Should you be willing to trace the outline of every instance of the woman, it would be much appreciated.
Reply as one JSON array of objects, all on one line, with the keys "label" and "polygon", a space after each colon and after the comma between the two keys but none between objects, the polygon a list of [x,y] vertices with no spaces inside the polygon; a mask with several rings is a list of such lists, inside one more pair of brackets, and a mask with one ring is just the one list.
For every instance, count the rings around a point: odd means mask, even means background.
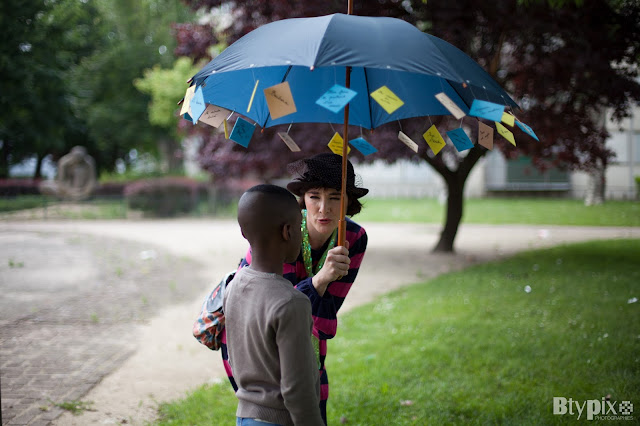
[{"label": "woman", "polygon": [[[364,229],[349,218],[346,219],[346,238],[345,247],[335,246],[337,239],[337,230],[340,218],[340,196],[342,165],[342,156],[328,153],[319,155],[290,164],[288,169],[296,178],[286,186],[290,191],[298,196],[303,215],[302,229],[303,237],[301,251],[296,262],[283,264],[283,275],[300,291],[310,299],[312,307],[314,343],[318,357],[318,363],[321,376],[321,398],[320,406],[323,419],[326,425],[326,404],[329,392],[328,379],[325,367],[325,360],[327,352],[327,340],[335,336],[337,328],[337,314],[355,280],[367,247],[367,235]],[[347,172],[347,216],[352,216],[360,212],[362,205],[359,199],[368,193],[368,189],[357,186],[353,166],[348,161]],[[223,336],[222,354],[226,369],[232,384],[236,388],[228,361],[226,346],[226,336]],[[251,263],[251,248],[242,261],[240,267],[244,267]]]}]

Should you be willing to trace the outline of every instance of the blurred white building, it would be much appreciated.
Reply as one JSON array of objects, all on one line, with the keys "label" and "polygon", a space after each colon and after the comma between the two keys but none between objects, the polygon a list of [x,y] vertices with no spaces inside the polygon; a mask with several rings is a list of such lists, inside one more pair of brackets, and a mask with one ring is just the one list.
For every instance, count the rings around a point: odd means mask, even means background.
[{"label": "blurred white building", "polygon": [[[481,159],[472,171],[465,184],[465,197],[481,197],[494,194],[526,195],[539,194],[562,196],[581,199],[585,197],[588,185],[588,174],[581,172],[565,172],[554,170],[541,173],[531,165],[529,159],[525,157],[515,160],[506,160],[499,150],[493,150]],[[369,165],[356,165],[356,171],[362,178],[365,187],[369,188],[372,196],[384,198],[413,197],[446,197],[446,187],[442,178],[425,162],[415,163],[403,161],[391,166],[380,162]],[[635,177],[640,175],[640,107],[635,107],[631,116],[620,123],[606,122],[611,136],[607,143],[617,155],[608,166],[606,173],[606,199],[636,199],[636,188]]]}]

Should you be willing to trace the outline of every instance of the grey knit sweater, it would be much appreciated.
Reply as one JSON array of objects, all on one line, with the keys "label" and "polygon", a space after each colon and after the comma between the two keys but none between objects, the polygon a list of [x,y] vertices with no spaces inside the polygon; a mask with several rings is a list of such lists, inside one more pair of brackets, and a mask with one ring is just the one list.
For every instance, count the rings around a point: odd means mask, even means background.
[{"label": "grey knit sweater", "polygon": [[324,425],[319,411],[319,375],[317,362],[311,342],[312,319],[310,301],[305,295],[294,289],[291,283],[280,275],[254,271],[249,266],[240,270],[229,284],[224,297],[224,309],[226,321],[226,335],[230,362],[238,387],[236,394],[239,400],[236,416],[254,418],[284,425]]}]

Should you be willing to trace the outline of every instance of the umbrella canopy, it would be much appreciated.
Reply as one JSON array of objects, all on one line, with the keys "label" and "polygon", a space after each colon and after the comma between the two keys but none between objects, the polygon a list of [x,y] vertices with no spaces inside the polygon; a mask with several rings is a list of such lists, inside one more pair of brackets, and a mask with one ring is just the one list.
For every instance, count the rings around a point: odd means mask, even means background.
[{"label": "umbrella canopy", "polygon": [[[477,100],[489,102],[489,110],[498,106],[500,117],[505,107],[518,107],[506,92],[475,62],[460,50],[445,41],[424,33],[405,21],[393,18],[335,14],[321,17],[287,19],[267,24],[242,37],[215,58],[190,80],[192,84],[187,93],[195,97],[188,105],[197,105],[196,121],[205,110],[207,104],[225,108],[249,118],[262,127],[296,123],[335,123],[344,125],[343,140],[348,141],[348,124],[372,129],[389,122],[407,118],[453,114],[460,117],[471,112]],[[346,205],[347,142],[340,142],[343,157],[341,203],[341,218],[345,217]],[[246,147],[254,129],[236,124],[238,134],[235,140],[233,131],[230,138]],[[344,219],[339,224],[338,245],[345,241],[346,223]],[[269,103],[286,103],[287,111],[274,113]],[[286,92],[275,91],[274,86],[288,85]],[[434,143],[445,144],[438,133],[429,137],[439,139]]]},{"label": "umbrella canopy", "polygon": [[[448,115],[449,111],[433,95],[444,92],[464,113],[468,113],[473,100],[477,99],[512,107],[518,106],[501,87],[473,60],[454,46],[436,37],[423,33],[407,22],[395,18],[373,17],[335,14],[321,17],[287,19],[267,24],[242,37],[209,63],[193,77],[193,83],[202,89],[204,101],[239,113],[251,119],[262,127],[301,122],[345,123],[343,114],[333,112],[315,102],[334,85],[346,86],[346,68],[351,67],[350,86],[357,94],[350,102],[349,124],[372,129],[388,122],[406,118],[436,115]],[[285,81],[289,83],[297,112],[272,120],[263,90]],[[403,106],[389,114],[370,94],[384,85],[403,102]]]}]

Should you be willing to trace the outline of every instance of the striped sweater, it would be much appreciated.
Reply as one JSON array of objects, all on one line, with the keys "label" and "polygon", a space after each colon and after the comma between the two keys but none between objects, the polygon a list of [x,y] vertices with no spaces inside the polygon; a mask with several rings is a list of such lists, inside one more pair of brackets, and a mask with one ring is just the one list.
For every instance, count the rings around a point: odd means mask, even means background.
[{"label": "striped sweater", "polygon": [[[283,272],[284,278],[290,281],[295,287],[309,298],[312,306],[313,328],[313,334],[319,341],[319,365],[321,377],[321,410],[326,423],[326,403],[329,393],[329,388],[325,365],[325,361],[327,353],[327,340],[332,338],[336,335],[337,327],[337,314],[355,280],[365,253],[368,239],[365,230],[347,217],[347,226],[346,239],[349,243],[350,270],[348,274],[340,279],[329,284],[322,298],[317,292],[305,269],[302,252],[294,263],[283,264]],[[221,352],[225,369],[235,390],[237,388],[229,362],[226,344],[226,334],[223,330],[222,337],[222,348]],[[314,268],[328,245],[328,240],[323,247],[318,250],[311,251]],[[251,248],[241,262],[240,267],[248,266],[251,262]]]}]

